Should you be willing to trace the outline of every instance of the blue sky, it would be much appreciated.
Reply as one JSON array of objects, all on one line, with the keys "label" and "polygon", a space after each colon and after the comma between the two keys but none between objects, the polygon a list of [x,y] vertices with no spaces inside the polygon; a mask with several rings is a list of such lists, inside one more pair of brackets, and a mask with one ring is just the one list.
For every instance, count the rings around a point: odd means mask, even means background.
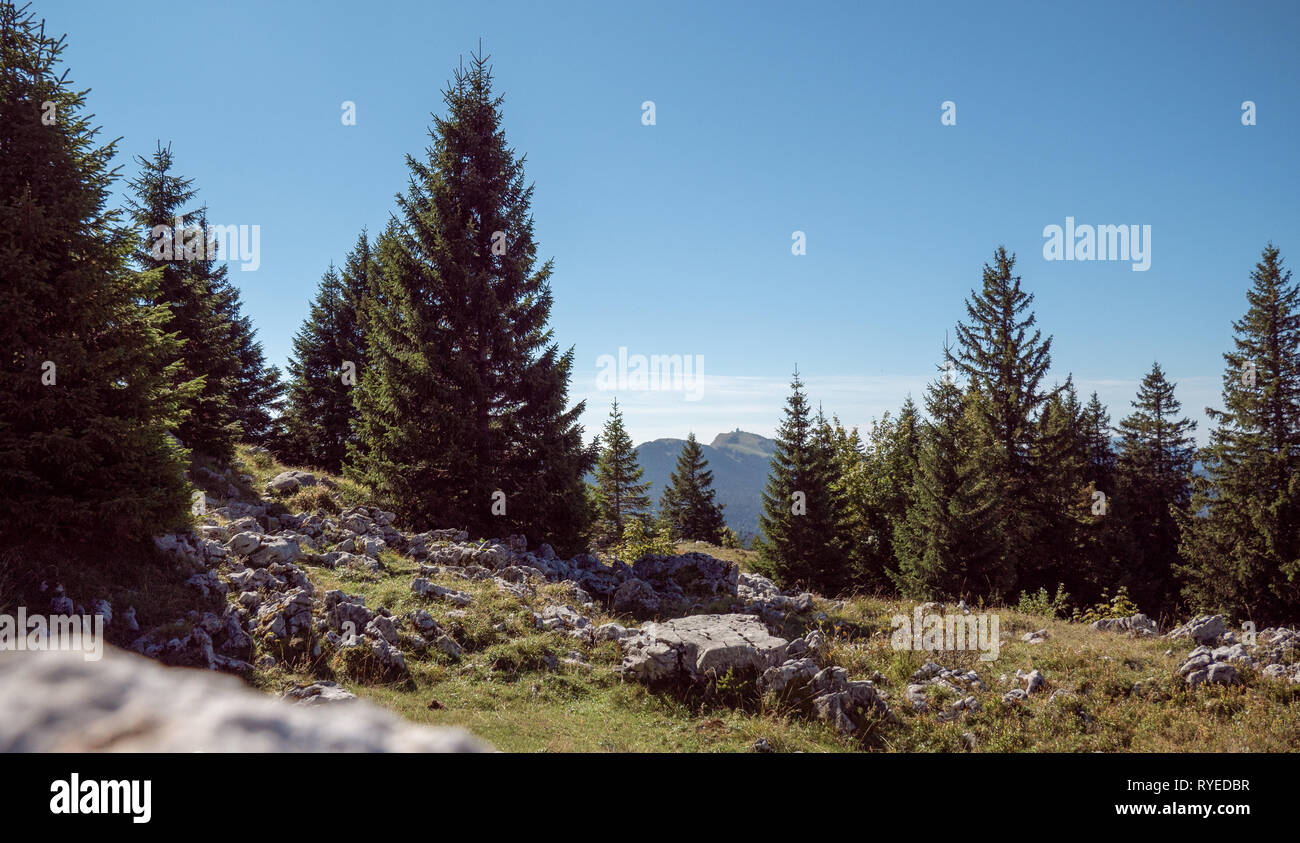
[{"label": "blue sky", "polygon": [[[911,393],[919,401],[969,293],[999,243],[1014,252],[1044,333],[1054,335],[1053,374],[1100,393],[1118,422],[1152,360],[1160,360],[1192,417],[1217,402],[1223,363],[1259,251],[1271,239],[1294,267],[1300,259],[1300,54],[1293,42],[1300,16],[1297,3],[666,3],[644,4],[370,2],[175,4],[38,1],[51,31],[68,33],[67,65],[108,137],[122,136],[118,161],[133,176],[131,157],[170,141],[179,172],[194,178],[214,223],[261,226],[261,261],[257,271],[231,270],[272,362],[283,365],[323,270],[344,256],[363,226],[380,231],[407,179],[403,155],[420,153],[450,71],[482,41],[503,94],[506,138],[527,157],[540,254],[555,258],[553,327],[560,345],[577,350],[572,396],[588,400],[587,431],[595,433],[617,394],[634,441],[734,429],[773,434],[797,363],[814,402],[861,426]],[[1151,225],[1151,268],[1139,273],[1127,262],[1045,261],[1043,229],[1068,217],[1086,225]],[[705,363],[700,392],[597,390],[598,358],[624,347],[633,355],[700,355]],[[1242,125],[1242,102],[1256,103],[1256,126]],[[806,232],[807,254],[790,253],[794,231]],[[356,126],[340,121],[342,102],[356,103]],[[944,101],[956,104],[956,125],[940,125]],[[642,125],[642,102],[655,102],[655,126]]]}]

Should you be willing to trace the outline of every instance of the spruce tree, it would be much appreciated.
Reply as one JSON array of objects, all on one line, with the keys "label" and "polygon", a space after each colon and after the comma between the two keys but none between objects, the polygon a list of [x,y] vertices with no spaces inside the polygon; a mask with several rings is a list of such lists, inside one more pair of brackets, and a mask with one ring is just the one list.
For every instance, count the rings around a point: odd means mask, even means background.
[{"label": "spruce tree", "polygon": [[835,479],[834,446],[829,427],[824,418],[813,419],[803,388],[803,382],[795,372],[763,495],[764,510],[760,517],[762,536],[760,552],[765,565],[783,586],[810,587],[825,593],[833,593],[845,587],[849,580],[849,565],[839,543],[839,527],[832,485]]},{"label": "spruce tree", "polygon": [[602,447],[596,467],[596,539],[599,546],[607,546],[621,540],[630,520],[644,520],[651,503],[647,493],[650,482],[642,482],[643,471],[638,462],[636,451],[623,423],[623,418],[616,399],[612,403],[611,413],[601,436]]},{"label": "spruce tree", "polygon": [[295,462],[312,465],[336,472],[341,468],[350,442],[357,413],[353,399],[353,388],[365,369],[363,334],[360,309],[377,270],[367,236],[363,232],[341,272],[331,265],[322,278],[308,317],[294,338],[294,351],[289,367],[290,381],[286,420],[286,454]]},{"label": "spruce tree", "polygon": [[238,350],[227,313],[229,293],[225,286],[226,267],[217,265],[206,235],[206,221],[199,211],[186,208],[196,193],[191,180],[174,174],[171,149],[159,144],[151,157],[136,156],[140,174],[128,183],[131,192],[127,203],[139,236],[135,257],[137,266],[160,274],[155,301],[170,313],[165,329],[183,341],[178,386],[192,385],[198,390],[181,405],[186,414],[176,434],[193,453],[228,462],[240,433],[233,394],[239,370]]},{"label": "spruce tree", "polygon": [[1249,307],[1243,319],[1234,322],[1234,350],[1224,354],[1223,409],[1206,408],[1213,425],[1208,446],[1200,454],[1207,476],[1194,479],[1192,500],[1181,519],[1183,564],[1177,569],[1185,581],[1184,593],[1195,608],[1223,610],[1255,618],[1257,622],[1294,618],[1300,599],[1300,289],[1291,279],[1277,248],[1268,244],[1252,275],[1253,286],[1247,293]]},{"label": "spruce tree", "polygon": [[715,502],[716,490],[712,488],[713,476],[695,435],[691,431],[679,457],[676,466],[661,496],[660,517],[669,525],[674,536],[682,540],[721,544],[723,530],[725,526],[722,506]]},{"label": "spruce tree", "polygon": [[1036,489],[1028,504],[1038,563],[1032,567],[1022,567],[1018,573],[1017,589],[1033,593],[1043,587],[1050,591],[1062,583],[1075,598],[1090,598],[1097,589],[1098,572],[1091,568],[1088,548],[1095,535],[1087,473],[1088,448],[1084,407],[1079,402],[1071,376],[1066,382],[1050,391],[1036,422],[1036,430],[1031,449]]},{"label": "spruce tree", "polygon": [[1082,421],[1084,430],[1086,475],[1093,487],[1104,492],[1108,496],[1113,494],[1117,459],[1112,443],[1110,417],[1106,407],[1100,401],[1098,395],[1094,390],[1084,408]]},{"label": "spruce tree", "polygon": [[1174,395],[1176,385],[1168,381],[1157,362],[1140,384],[1136,400],[1131,403],[1135,411],[1121,421],[1117,495],[1121,514],[1132,546],[1121,582],[1140,608],[1154,615],[1172,608],[1177,595],[1172,573],[1179,560],[1178,548],[1180,536],[1176,513],[1186,508],[1191,496],[1190,478],[1196,448],[1191,434],[1197,422],[1179,417],[1181,405]]},{"label": "spruce tree", "polygon": [[1035,520],[1044,486],[1034,459],[1037,416],[1050,395],[1040,386],[1050,366],[1051,337],[1044,339],[1035,327],[1036,317],[1030,309],[1034,296],[1021,290],[1021,278],[1013,274],[1015,258],[1001,246],[995,251],[993,263],[984,265],[982,288],[965,301],[969,321],[957,324],[959,352],[946,357],[955,372],[967,377],[979,437],[973,454],[996,499],[993,506],[997,551],[985,575],[994,595],[1008,595],[1014,592],[1021,570],[1034,571],[1051,566],[1051,559],[1039,550],[1040,526]]},{"label": "spruce tree", "polygon": [[182,473],[183,454],[167,436],[179,421],[178,342],[163,331],[170,314],[154,304],[160,274],[131,271],[132,236],[106,204],[113,180],[114,143],[100,145],[85,108],[85,92],[75,90],[58,67],[64,39],[50,37],[31,13],[0,3],[0,315],[5,327],[0,342],[0,472],[5,488],[0,504],[0,582],[20,589],[31,575],[34,555],[10,548],[92,543],[101,551],[77,556],[85,566],[110,559],[118,543],[140,540],[178,526],[187,518],[189,502]]},{"label": "spruce tree", "polygon": [[893,548],[899,568],[887,572],[904,596],[921,599],[968,596],[977,593],[997,593],[999,583],[990,578],[998,573],[992,564],[999,550],[993,534],[996,498],[990,482],[971,456],[977,442],[979,417],[969,396],[949,377],[938,377],[926,391],[927,420],[922,427],[915,471],[906,513],[894,526]]},{"label": "spruce tree", "polygon": [[[249,317],[243,313],[239,291],[230,280],[228,265],[218,262],[215,242],[208,248],[204,259],[195,265],[196,271],[216,295],[217,314],[225,328],[225,338],[234,352],[223,362],[222,373],[237,430],[239,440],[260,445],[278,445],[282,437],[281,415],[286,389],[277,367],[267,363],[262,345],[256,338],[256,332]],[[208,230],[206,209],[201,209],[199,225],[206,238]]]},{"label": "spruce tree", "polygon": [[409,156],[410,185],[379,245],[380,276],[365,306],[367,366],[357,388],[359,445],[349,450],[352,472],[395,503],[413,525],[460,526],[489,536],[521,531],[549,541],[563,552],[576,551],[588,523],[583,478],[594,460],[578,422],[584,403],[567,406],[574,349],[560,352],[547,325],[552,302],[550,261],[538,265],[530,207],[533,187],[525,181],[524,160],[507,145],[501,126],[501,97],[494,94],[486,57],[475,56],[468,69],[459,69],[444,93],[446,116],[433,118],[432,144],[422,159]]}]

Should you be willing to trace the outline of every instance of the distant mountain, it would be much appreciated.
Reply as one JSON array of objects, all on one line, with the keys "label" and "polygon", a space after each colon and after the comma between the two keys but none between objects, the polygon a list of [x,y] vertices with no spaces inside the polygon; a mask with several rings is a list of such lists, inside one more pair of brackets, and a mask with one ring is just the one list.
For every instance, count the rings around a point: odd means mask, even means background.
[{"label": "distant mountain", "polygon": [[[717,490],[717,500],[725,506],[724,515],[726,522],[746,544],[758,531],[758,519],[762,509],[762,494],[775,444],[773,440],[737,429],[731,432],[718,434],[710,444],[700,444],[714,477],[713,487]],[[656,509],[663,489],[669,479],[686,440],[673,438],[663,438],[644,443],[637,448],[638,460],[645,472],[644,479],[652,483],[649,494]]]}]

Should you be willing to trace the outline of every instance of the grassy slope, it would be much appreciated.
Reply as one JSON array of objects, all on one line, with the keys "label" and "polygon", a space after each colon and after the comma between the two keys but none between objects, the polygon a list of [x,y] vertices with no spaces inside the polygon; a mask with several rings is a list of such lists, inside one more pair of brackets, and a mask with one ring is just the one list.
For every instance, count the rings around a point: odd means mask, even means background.
[{"label": "grassy slope", "polygon": [[[612,643],[589,648],[559,633],[540,633],[532,628],[530,609],[492,585],[444,575],[434,581],[475,596],[463,619],[447,615],[455,607],[417,597],[408,588],[419,567],[408,558],[386,553],[382,558],[388,569],[380,575],[306,567],[317,587],[364,594],[370,607],[387,606],[395,616],[423,606],[467,649],[460,662],[434,651],[422,656],[406,651],[415,686],[342,685],[419,723],[462,725],[506,751],[744,751],[762,736],[778,751],[963,751],[970,732],[975,751],[1292,751],[1300,746],[1300,687],[1260,678],[1254,669],[1243,668],[1244,686],[1186,689],[1176,671],[1191,643],[1133,639],[1062,621],[997,608],[1004,641],[997,661],[981,662],[977,653],[915,653],[891,649],[889,617],[910,612],[914,604],[866,597],[816,603],[842,631],[831,636],[830,660],[847,668],[852,678],[864,678],[879,670],[901,724],[880,727],[867,736],[840,738],[825,727],[750,700],[740,708],[699,698],[684,700],[622,681],[616,671],[620,655]],[[947,667],[974,668],[990,690],[978,695],[984,710],[952,723],[938,723],[935,714],[914,714],[903,698],[908,676],[930,657]],[[1049,690],[1018,706],[1001,702],[1018,668],[1042,670]],[[253,683],[273,692],[314,677],[280,667],[255,673]],[[681,550],[702,550],[750,569],[752,553],[683,543]],[[259,466],[241,452],[255,489],[284,467],[265,461]],[[531,608],[567,602],[562,584],[540,586]],[[560,658],[577,650],[592,668],[562,664],[552,670],[542,662],[547,651]],[[1021,643],[1022,633],[1046,627],[1052,637],[1043,645]],[[364,499],[365,490],[348,483],[335,492],[349,502]],[[1069,688],[1075,696],[1048,702],[1050,690]],[[631,621],[597,612],[594,621]]]}]

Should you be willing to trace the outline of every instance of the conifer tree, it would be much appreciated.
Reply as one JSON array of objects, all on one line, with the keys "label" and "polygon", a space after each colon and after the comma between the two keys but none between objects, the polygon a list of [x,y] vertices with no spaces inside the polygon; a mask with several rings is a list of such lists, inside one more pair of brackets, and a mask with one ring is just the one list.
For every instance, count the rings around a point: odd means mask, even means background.
[{"label": "conifer tree", "polygon": [[638,462],[636,451],[624,425],[616,398],[612,404],[611,413],[601,436],[602,447],[596,467],[596,539],[598,545],[607,546],[622,539],[628,522],[633,519],[644,520],[651,503],[647,493],[650,482],[642,482],[643,470]]},{"label": "conifer tree", "polygon": [[231,399],[236,409],[235,419],[239,427],[242,441],[263,445],[274,445],[283,439],[282,415],[287,387],[281,377],[278,367],[267,363],[261,342],[256,339],[256,332],[249,317],[242,315],[231,323],[236,345],[237,375]]},{"label": "conifer tree", "polygon": [[723,530],[725,526],[722,506],[715,502],[716,490],[712,488],[713,476],[695,435],[691,431],[679,457],[676,466],[661,496],[660,509],[661,518],[669,525],[674,536],[682,540],[721,544]]},{"label": "conifer tree", "polygon": [[1098,537],[1091,511],[1091,492],[1086,475],[1088,452],[1085,411],[1078,400],[1072,377],[1067,377],[1066,382],[1050,391],[1036,422],[1036,431],[1031,448],[1036,489],[1029,501],[1031,526],[1039,564],[1019,570],[1017,588],[1030,592],[1063,584],[1075,598],[1091,598],[1098,589],[1099,572],[1090,565],[1089,547]]},{"label": "conifer tree", "polygon": [[1040,386],[1050,365],[1051,337],[1043,339],[1030,306],[1034,296],[1021,290],[1021,278],[1013,274],[1015,258],[1001,246],[995,251],[993,263],[984,265],[982,288],[965,301],[969,321],[957,325],[959,353],[947,355],[955,373],[966,376],[979,433],[975,457],[994,497],[993,508],[997,551],[986,574],[989,586],[997,596],[1012,594],[1021,570],[1032,571],[1049,567],[1050,561],[1036,545],[1040,537],[1034,519],[1043,485],[1034,460],[1037,415],[1050,395]]},{"label": "conifer tree", "polygon": [[20,583],[30,575],[31,555],[10,549],[21,543],[93,543],[106,551],[79,556],[79,564],[92,565],[112,551],[115,542],[140,540],[183,524],[190,506],[181,469],[184,455],[167,436],[179,421],[178,342],[163,332],[169,314],[154,305],[159,273],[136,273],[128,267],[134,238],[106,204],[113,180],[114,143],[100,145],[85,108],[85,92],[74,89],[59,68],[64,39],[51,37],[31,13],[6,2],[0,6],[0,319],[5,326],[0,342],[0,473],[6,490],[0,498],[0,561],[0,582]]},{"label": "conifer tree", "polygon": [[1113,495],[1117,457],[1111,442],[1111,427],[1109,413],[1094,390],[1083,410],[1083,422],[1085,445],[1086,476],[1094,489],[1101,490],[1107,495]]},{"label": "conifer tree", "polygon": [[835,480],[833,443],[824,417],[813,419],[801,381],[797,372],[793,376],[790,395],[778,433],[763,498],[764,510],[760,517],[762,536],[760,551],[764,563],[783,586],[812,587],[824,593],[834,593],[847,585],[849,577],[847,560],[838,544],[838,531],[832,485]]},{"label": "conifer tree", "polygon": [[1168,381],[1156,362],[1139,387],[1133,413],[1120,422],[1121,439],[1118,469],[1119,488],[1117,494],[1131,548],[1121,583],[1140,607],[1152,615],[1171,608],[1177,594],[1173,581],[1173,570],[1179,560],[1178,549],[1180,536],[1175,514],[1186,508],[1191,498],[1190,478],[1196,447],[1191,434],[1197,422],[1179,417],[1181,405],[1174,395],[1176,385]]},{"label": "conifer tree", "polygon": [[164,330],[178,335],[182,348],[178,386],[197,386],[197,391],[181,405],[186,414],[176,434],[192,452],[228,462],[240,434],[233,394],[239,370],[238,350],[227,313],[229,294],[225,287],[226,266],[217,266],[207,238],[205,220],[199,211],[186,209],[196,193],[191,180],[174,174],[171,149],[159,144],[151,157],[136,156],[141,172],[127,184],[132,190],[127,202],[139,237],[134,259],[141,268],[159,273],[156,303],[170,315]]},{"label": "conifer tree", "polygon": [[1243,319],[1234,322],[1234,350],[1224,354],[1223,409],[1206,408],[1214,427],[1201,457],[1207,477],[1194,479],[1192,501],[1180,520],[1183,530],[1181,575],[1186,581],[1185,594],[1195,608],[1226,610],[1262,622],[1293,617],[1300,602],[1300,293],[1275,246],[1267,245],[1252,275],[1253,284],[1247,295],[1249,307]]},{"label": "conifer tree", "polygon": [[[226,338],[234,353],[223,362],[222,371],[240,441],[263,445],[278,445],[283,437],[281,417],[286,389],[278,368],[266,362],[264,351],[249,317],[243,313],[239,291],[230,280],[228,265],[219,262],[215,240],[209,246],[203,259],[195,264],[195,271],[215,294],[218,315],[226,330]],[[205,208],[199,211],[199,226],[207,239],[209,231]]]},{"label": "conifer tree", "polygon": [[294,350],[289,369],[291,379],[286,414],[286,452],[293,461],[317,466],[336,472],[340,470],[353,434],[356,412],[352,390],[365,368],[364,347],[360,309],[377,271],[367,235],[363,232],[340,273],[331,265],[322,278],[308,317],[294,338]]},{"label": "conifer tree", "polygon": [[501,97],[494,94],[487,59],[476,55],[467,69],[459,69],[444,94],[447,116],[434,118],[431,146],[422,160],[409,156],[410,185],[378,246],[380,274],[365,307],[367,364],[357,390],[359,446],[348,451],[352,473],[392,500],[411,523],[423,526],[462,526],[476,533],[493,535],[520,532],[549,541],[561,552],[575,552],[589,523],[583,481],[595,455],[583,444],[579,417],[585,404],[567,405],[574,350],[559,352],[549,326],[551,261],[538,265],[530,210],[532,187],[525,181],[524,160],[508,147],[501,126]]},{"label": "conifer tree", "polygon": [[995,497],[989,480],[970,456],[977,442],[980,418],[970,397],[949,377],[939,377],[929,386],[925,400],[929,418],[922,427],[913,484],[904,518],[895,524],[893,546],[899,569],[887,572],[904,596],[921,599],[997,592],[999,583],[990,578],[997,573],[992,564],[999,550],[991,531],[995,521]]}]

